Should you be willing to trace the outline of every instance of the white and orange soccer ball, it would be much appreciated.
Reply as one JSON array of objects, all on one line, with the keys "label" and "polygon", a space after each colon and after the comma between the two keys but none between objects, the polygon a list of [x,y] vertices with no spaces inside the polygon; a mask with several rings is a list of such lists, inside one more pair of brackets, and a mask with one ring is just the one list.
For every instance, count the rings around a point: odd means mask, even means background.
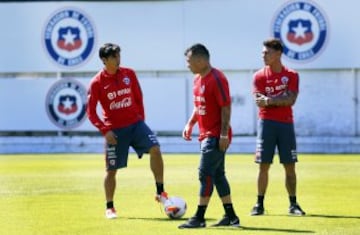
[{"label": "white and orange soccer ball", "polygon": [[167,216],[172,219],[178,219],[182,217],[186,212],[187,208],[187,205],[184,199],[178,196],[171,196],[165,201],[164,206],[164,210]]}]

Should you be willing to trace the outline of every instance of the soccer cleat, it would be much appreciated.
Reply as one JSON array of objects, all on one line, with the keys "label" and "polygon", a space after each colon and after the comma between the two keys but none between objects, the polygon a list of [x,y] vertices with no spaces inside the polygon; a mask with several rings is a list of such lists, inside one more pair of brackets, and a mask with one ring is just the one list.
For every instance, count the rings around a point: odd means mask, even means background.
[{"label": "soccer cleat", "polygon": [[189,218],[187,222],[178,226],[179,229],[192,228],[202,228],[206,227],[206,224],[205,219],[199,219],[198,217],[194,216],[190,218]]},{"label": "soccer cleat", "polygon": [[227,215],[223,215],[225,216],[216,223],[211,226],[215,226],[213,227],[222,226],[228,226],[239,227],[240,225],[240,221],[238,217],[236,216],[232,219],[230,219]]},{"label": "soccer cleat", "polygon": [[292,215],[300,216],[305,215],[305,213],[297,203],[292,205],[289,208],[289,214]]},{"label": "soccer cleat", "polygon": [[107,208],[105,214],[106,218],[110,219],[114,219],[118,217],[117,216],[115,208],[109,208],[108,210]]},{"label": "soccer cleat", "polygon": [[166,192],[162,192],[160,195],[156,195],[155,198],[156,201],[160,203],[165,204],[168,199],[168,194]]},{"label": "soccer cleat", "polygon": [[251,216],[263,215],[264,213],[264,209],[263,205],[261,205],[257,203],[253,208],[251,212]]}]

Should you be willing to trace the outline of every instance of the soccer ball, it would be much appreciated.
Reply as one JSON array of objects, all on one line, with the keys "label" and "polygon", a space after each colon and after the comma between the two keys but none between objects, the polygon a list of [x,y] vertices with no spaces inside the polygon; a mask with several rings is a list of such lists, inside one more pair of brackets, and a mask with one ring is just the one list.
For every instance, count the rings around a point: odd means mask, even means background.
[{"label": "soccer ball", "polygon": [[164,210],[168,217],[172,219],[178,219],[182,217],[185,213],[187,208],[187,205],[184,199],[178,196],[172,196],[168,198],[164,204]]}]

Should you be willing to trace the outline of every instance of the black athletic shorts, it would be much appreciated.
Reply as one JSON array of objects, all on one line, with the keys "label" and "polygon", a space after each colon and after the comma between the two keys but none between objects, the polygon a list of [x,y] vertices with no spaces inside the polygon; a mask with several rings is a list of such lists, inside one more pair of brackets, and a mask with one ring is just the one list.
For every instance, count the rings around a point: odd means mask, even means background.
[{"label": "black athletic shorts", "polygon": [[117,137],[117,145],[112,145],[106,144],[106,158],[105,156],[106,166],[107,170],[115,170],[121,168],[127,167],[129,148],[132,147],[140,158],[141,158],[144,153],[148,153],[151,147],[159,144],[156,136],[144,121],[140,121],[125,128],[123,128],[112,130]]},{"label": "black athletic shorts", "polygon": [[297,157],[295,132],[293,123],[286,123],[269,120],[258,119],[258,127],[256,144],[255,163],[272,163],[276,149],[278,151],[280,162],[284,164],[289,163],[293,163],[298,161]]}]

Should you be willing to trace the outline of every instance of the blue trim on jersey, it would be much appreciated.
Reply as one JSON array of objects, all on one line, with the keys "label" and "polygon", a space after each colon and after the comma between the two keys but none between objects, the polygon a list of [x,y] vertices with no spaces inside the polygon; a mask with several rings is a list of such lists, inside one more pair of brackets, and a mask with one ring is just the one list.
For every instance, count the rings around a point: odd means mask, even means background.
[{"label": "blue trim on jersey", "polygon": [[220,89],[221,94],[224,101],[225,102],[227,101],[225,92],[220,80],[220,79],[216,73],[214,69],[213,68],[212,73],[214,76],[216,81],[217,81],[219,89]]}]

